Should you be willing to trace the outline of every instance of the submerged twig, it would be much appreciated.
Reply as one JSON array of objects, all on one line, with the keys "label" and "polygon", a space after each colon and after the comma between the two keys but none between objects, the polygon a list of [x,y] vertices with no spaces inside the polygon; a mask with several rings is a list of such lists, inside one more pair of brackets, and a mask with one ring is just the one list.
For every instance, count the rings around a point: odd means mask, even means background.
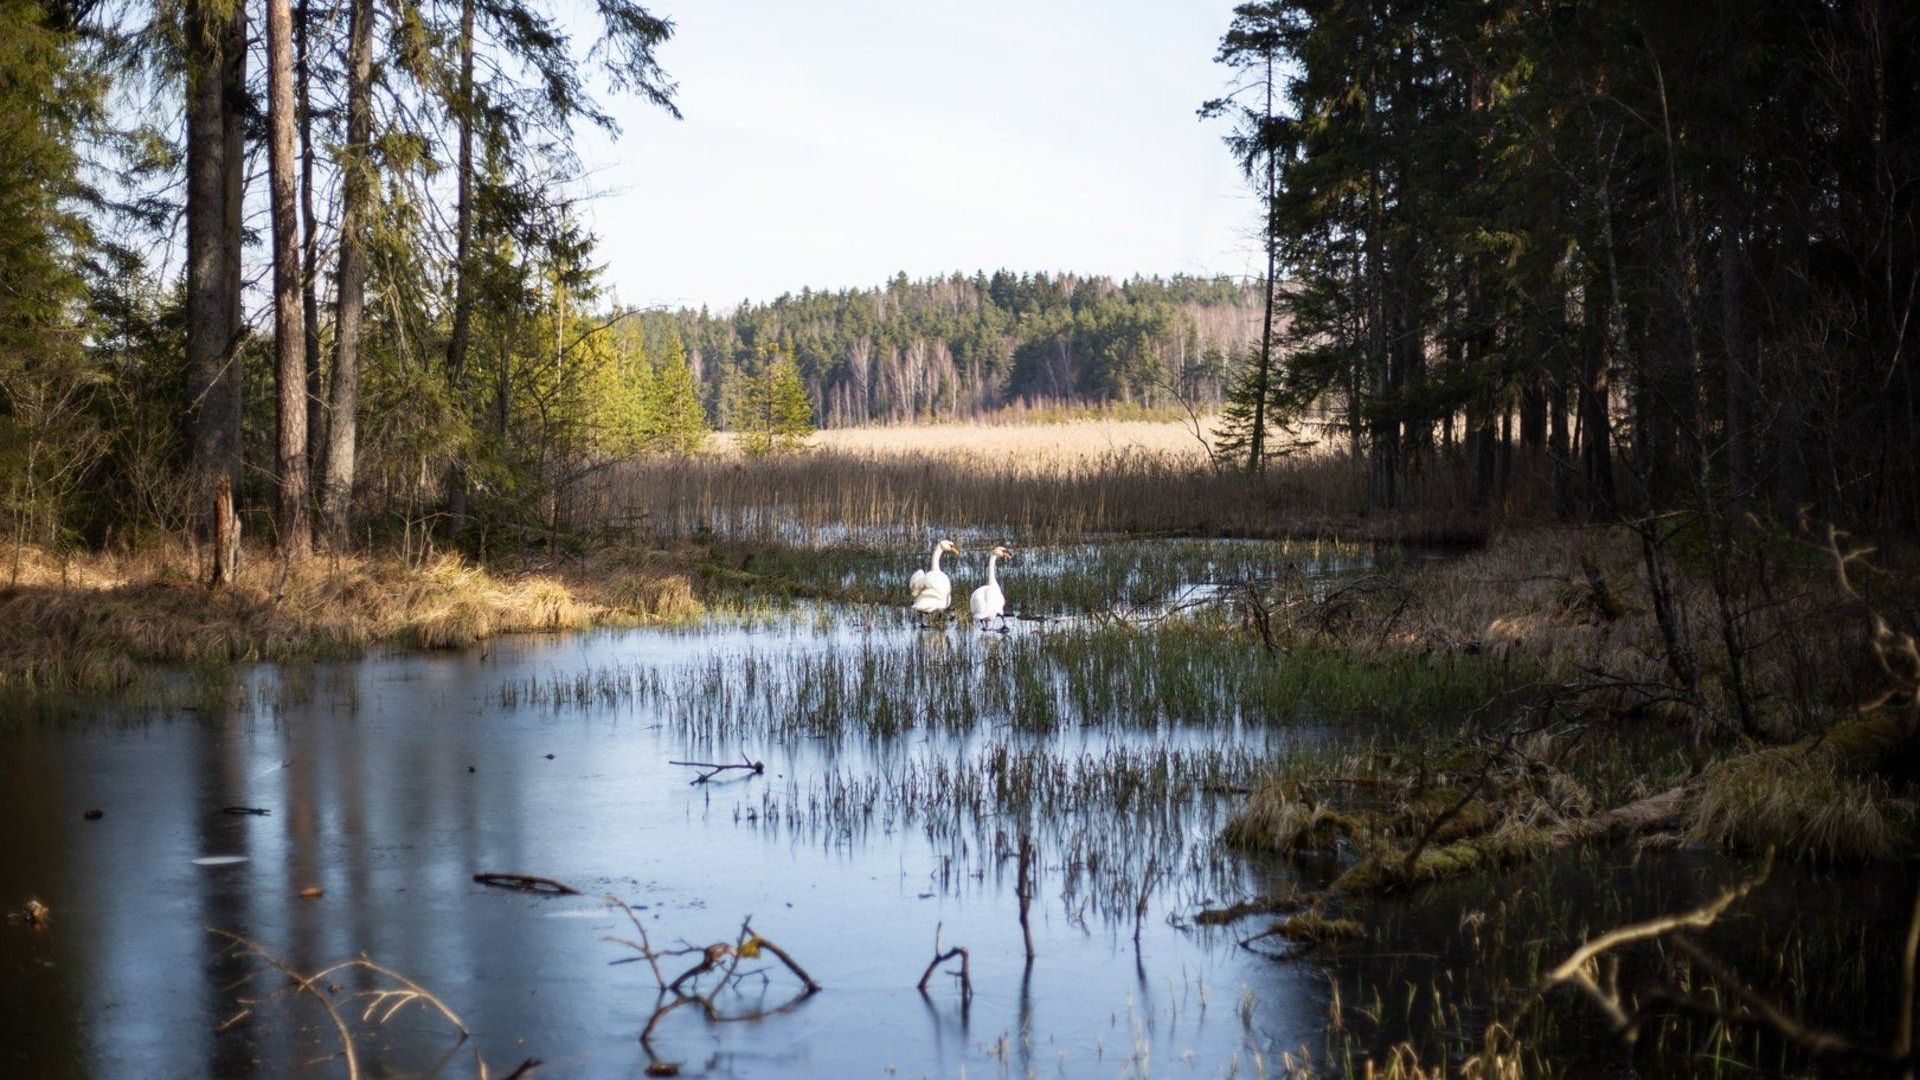
[{"label": "submerged twig", "polygon": [[498,872],[483,872],[472,875],[472,881],[485,886],[557,895],[580,895],[578,890],[562,882],[544,877],[516,873]]},{"label": "submerged twig", "polygon": [[697,768],[709,770],[689,781],[690,786],[704,783],[726,771],[739,770],[754,775],[764,775],[764,762],[752,761],[743,754],[741,763],[718,763],[670,760],[669,765]]}]

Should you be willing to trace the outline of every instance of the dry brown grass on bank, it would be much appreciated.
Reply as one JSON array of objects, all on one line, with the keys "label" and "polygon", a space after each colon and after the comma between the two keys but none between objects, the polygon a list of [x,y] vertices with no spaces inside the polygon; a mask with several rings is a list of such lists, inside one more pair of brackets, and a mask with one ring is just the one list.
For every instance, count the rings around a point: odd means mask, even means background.
[{"label": "dry brown grass on bank", "polygon": [[570,575],[493,573],[448,555],[416,567],[388,557],[324,556],[290,568],[262,553],[250,553],[234,586],[209,591],[200,563],[185,548],[59,558],[31,549],[20,552],[19,570],[0,580],[0,689],[99,692],[127,686],[150,664],[204,665],[353,650],[380,642],[432,648],[468,645],[496,634],[574,629],[605,618],[676,618],[699,610],[688,580],[661,567],[640,565],[584,567]]},{"label": "dry brown grass on bank", "polygon": [[[1310,600],[1301,596],[1302,583],[1293,583],[1276,594],[1272,619],[1276,631],[1321,644],[1373,652],[1484,652],[1522,664],[1580,694],[1584,704],[1725,729],[1733,720],[1730,674],[1714,593],[1699,562],[1676,556],[1671,569],[1688,644],[1701,672],[1697,701],[1681,701],[1646,584],[1646,568],[1637,539],[1625,529],[1537,527],[1512,531],[1454,559],[1406,565]],[[1841,722],[1868,693],[1856,678],[1865,659],[1865,620],[1858,604],[1841,595],[1814,559],[1779,577],[1771,600],[1755,589],[1737,603],[1746,685],[1764,733],[1788,739]]]},{"label": "dry brown grass on bank", "polygon": [[[1377,655],[1493,653],[1529,674],[1522,695],[1570,730],[1573,738],[1542,730],[1515,745],[1490,772],[1485,751],[1461,739],[1423,749],[1417,790],[1407,775],[1381,775],[1357,759],[1305,764],[1267,778],[1228,825],[1222,839],[1244,849],[1285,853],[1338,852],[1363,859],[1343,882],[1372,866],[1387,869],[1387,880],[1418,879],[1526,858],[1634,806],[1660,811],[1618,818],[1625,831],[1661,827],[1712,847],[1860,863],[1909,853],[1920,839],[1911,783],[1915,722],[1891,704],[1862,718],[1860,704],[1881,698],[1888,676],[1868,663],[1868,620],[1859,600],[1840,590],[1819,558],[1803,558],[1765,590],[1740,590],[1745,686],[1761,739],[1737,731],[1732,680],[1714,597],[1699,555],[1675,558],[1671,571],[1699,672],[1697,689],[1682,687],[1667,664],[1664,639],[1649,601],[1638,539],[1624,530],[1535,530],[1504,538],[1460,559],[1403,568],[1352,583],[1285,582],[1269,602],[1267,625],[1274,638]],[[1428,841],[1417,865],[1402,866],[1413,837],[1424,830],[1421,798],[1484,783]],[[1666,764],[1649,774],[1641,763],[1656,759]],[[1665,749],[1646,754],[1650,737]]]}]

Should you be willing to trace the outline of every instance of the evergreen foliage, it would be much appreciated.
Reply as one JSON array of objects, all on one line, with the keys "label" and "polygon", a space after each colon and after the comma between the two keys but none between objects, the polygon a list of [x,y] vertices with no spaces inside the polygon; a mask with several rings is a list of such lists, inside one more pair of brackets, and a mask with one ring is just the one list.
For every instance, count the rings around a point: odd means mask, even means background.
[{"label": "evergreen foliage", "polygon": [[767,345],[791,356],[820,406],[820,420],[827,426],[969,417],[1013,404],[1139,404],[1164,408],[1186,400],[1206,407],[1219,400],[1226,358],[1257,335],[1258,293],[1224,278],[1138,278],[1119,283],[1103,278],[998,271],[911,281],[901,274],[883,287],[826,292],[805,289],[764,304],[744,303],[728,314],[704,311],[650,312],[640,316],[655,332],[676,331],[703,377],[703,393],[724,421],[729,381],[758,372]]},{"label": "evergreen foliage", "polygon": [[814,402],[792,357],[776,346],[763,346],[758,371],[752,374],[737,372],[733,379],[728,415],[742,452],[755,456],[797,450],[814,431]]}]

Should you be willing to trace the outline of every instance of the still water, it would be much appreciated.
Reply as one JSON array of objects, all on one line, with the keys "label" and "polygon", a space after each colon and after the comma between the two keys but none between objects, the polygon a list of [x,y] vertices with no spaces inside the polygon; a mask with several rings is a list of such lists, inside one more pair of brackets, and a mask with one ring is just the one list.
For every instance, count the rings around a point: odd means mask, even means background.
[{"label": "still water", "polygon": [[[639,910],[657,947],[733,940],[744,917],[800,960],[826,989],[796,1010],[756,1022],[713,1025],[686,1009],[663,1022],[655,1047],[693,1076],[1255,1075],[1282,1050],[1318,1039],[1325,979],[1237,948],[1233,936],[1175,925],[1212,891],[1261,884],[1193,872],[1228,801],[1201,795],[1128,815],[1089,798],[1051,802],[1039,834],[1040,881],[1032,915],[1037,959],[1025,967],[1009,830],[995,828],[992,795],[971,811],[917,812],[946,763],[982,762],[1014,741],[1003,716],[976,731],[831,738],[768,727],[750,742],[685,720],[688,693],[604,697],[563,706],[530,704],[512,689],[589,672],[640,671],[664,687],[760,659],[763,674],[831,649],[948,664],[980,663],[1001,638],[817,615],[696,631],[640,630],[501,640],[470,650],[245,670],[220,710],[15,729],[0,737],[0,901],[10,909],[35,896],[53,913],[47,928],[0,927],[0,1074],[27,1077],[343,1076],[337,1041],[323,1011],[257,962],[236,959],[208,927],[244,934],[301,972],[363,954],[420,981],[460,1013],[474,1034],[463,1043],[428,1009],[412,1005],[384,1025],[360,1022],[354,992],[376,984],[350,972],[333,978],[366,1075],[475,1075],[476,1052],[497,1076],[534,1057],[547,1077],[637,1077],[650,1060],[635,1040],[657,1000],[651,972],[606,937],[632,931],[599,897],[613,894]],[[1087,727],[1013,745],[1057,751],[1070,770],[1111,754],[1201,742],[1257,760],[1282,749],[1277,736],[1200,723],[1120,732]],[[1164,873],[1138,923],[1096,882],[1101,851],[1131,850],[1133,828],[1151,830]],[[976,996],[965,1009],[950,977],[914,991],[939,927],[944,942],[970,948]],[[531,873],[573,884],[584,896],[533,896],[474,884],[479,872]],[[743,753],[766,763],[766,775],[695,783],[672,759],[731,760]],[[776,1004],[789,989],[776,973],[764,993]],[[868,790],[857,814],[843,804],[863,782]],[[912,791],[886,786],[919,775]]]}]

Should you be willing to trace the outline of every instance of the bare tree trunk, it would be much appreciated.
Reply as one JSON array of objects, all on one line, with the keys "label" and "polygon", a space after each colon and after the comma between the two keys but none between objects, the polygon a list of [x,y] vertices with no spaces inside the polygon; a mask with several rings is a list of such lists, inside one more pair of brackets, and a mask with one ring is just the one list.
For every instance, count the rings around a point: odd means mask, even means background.
[{"label": "bare tree trunk", "polygon": [[[469,261],[471,248],[473,159],[472,152],[474,98],[473,75],[474,0],[462,0],[459,47],[460,51],[457,200],[454,307],[447,357],[449,383],[457,409],[463,397],[462,386],[471,336],[472,287]],[[457,453],[449,478],[447,497],[448,512],[458,531],[467,513],[467,479],[463,460]]]},{"label": "bare tree trunk", "polygon": [[300,0],[295,12],[296,91],[298,103],[301,177],[300,188],[303,245],[302,250],[302,296],[307,405],[308,467],[311,482],[316,489],[323,489],[325,405],[322,382],[317,289],[318,267],[318,236],[314,201],[314,153],[312,143],[311,67],[310,46],[312,12],[308,0]]},{"label": "bare tree trunk", "polygon": [[[1274,216],[1277,193],[1277,165],[1275,155],[1270,148],[1267,154],[1266,183],[1263,200],[1265,253],[1264,304],[1260,351],[1255,384],[1255,398],[1249,448],[1248,471],[1258,473],[1264,469],[1266,409],[1269,396],[1277,261],[1277,239]],[[1273,115],[1273,56],[1269,50],[1266,60],[1264,122],[1271,124]]]},{"label": "bare tree trunk", "polygon": [[268,94],[269,145],[274,294],[277,409],[276,469],[278,546],[289,559],[305,558],[311,550],[307,448],[307,381],[296,187],[296,124],[292,64],[292,16],[289,0],[267,0],[269,77]]},{"label": "bare tree trunk", "polygon": [[235,512],[232,487],[229,478],[223,474],[217,479],[213,515],[213,561],[209,582],[211,587],[234,583],[239,568],[241,525]]},{"label": "bare tree trunk", "polygon": [[193,469],[206,481],[223,474],[233,486],[240,481],[241,368],[234,355],[239,328],[240,200],[242,196],[243,145],[240,114],[244,101],[244,7],[237,4],[224,18],[215,0],[197,0],[187,8],[187,352]]},{"label": "bare tree trunk", "polygon": [[1740,180],[1733,178],[1723,193],[1718,259],[1720,292],[1720,325],[1723,348],[1727,458],[1729,492],[1734,508],[1744,508],[1753,487],[1753,381],[1751,351],[1745,327],[1744,251],[1741,239],[1742,222]]},{"label": "bare tree trunk", "polygon": [[372,0],[351,0],[348,59],[347,137],[344,157],[341,228],[336,285],[336,328],[321,506],[323,532],[328,544],[338,550],[347,544],[351,500],[356,471],[358,382],[366,271],[366,214],[371,191],[371,62],[374,13]]}]

